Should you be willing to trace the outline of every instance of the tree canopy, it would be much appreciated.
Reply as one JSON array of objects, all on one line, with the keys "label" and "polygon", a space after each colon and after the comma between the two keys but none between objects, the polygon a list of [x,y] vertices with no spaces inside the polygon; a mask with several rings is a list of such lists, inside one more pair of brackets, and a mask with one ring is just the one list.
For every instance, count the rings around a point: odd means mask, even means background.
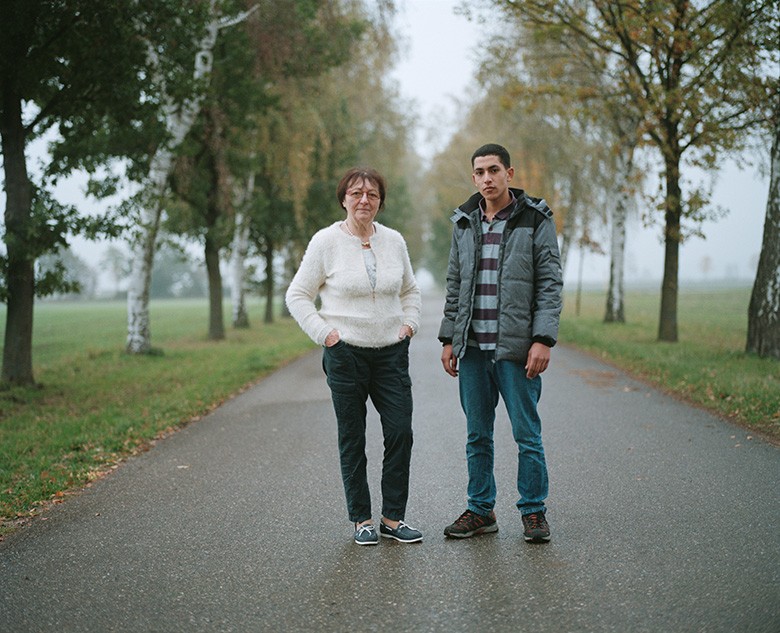
[{"label": "tree canopy", "polygon": [[[405,233],[413,260],[441,274],[449,243],[449,211],[471,194],[468,155],[487,140],[505,143],[514,158],[518,183],[532,194],[544,196],[554,210],[565,256],[570,244],[600,248],[607,216],[615,226],[618,194],[635,191],[634,148],[645,153],[663,185],[656,203],[664,227],[665,257],[658,339],[675,341],[679,248],[686,231],[708,215],[708,190],[687,183],[683,173],[691,166],[714,171],[722,159],[766,138],[778,97],[780,8],[775,0],[479,0],[467,8],[485,8],[486,24],[501,25],[480,49],[479,97],[464,105],[460,127],[426,173],[413,142],[415,114],[389,76],[399,53],[393,0],[286,0],[258,3],[248,0],[118,0],[94,1],[8,0],[0,5],[0,129],[6,197],[4,251],[0,253],[0,296],[8,305],[1,381],[32,385],[32,317],[35,297],[72,289],[73,278],[49,256],[66,251],[73,235],[117,237],[123,229],[147,233],[144,248],[129,256],[133,265],[146,260],[150,269],[132,277],[149,283],[158,227],[184,242],[200,241],[208,267],[213,313],[221,318],[221,262],[226,253],[237,254],[232,284],[243,284],[251,267],[262,275],[268,306],[297,263],[304,245],[317,229],[343,216],[334,196],[335,183],[346,168],[359,164],[377,167],[388,179],[388,199],[380,221]],[[97,218],[56,200],[52,185],[77,169],[91,174],[90,193],[104,197],[126,182],[138,184],[138,198]],[[24,155],[31,141],[46,136],[50,160],[39,174]]]},{"label": "tree canopy", "polygon": [[[158,106],[155,87],[147,70],[147,51],[144,40],[156,47],[186,52],[186,33],[199,25],[201,3],[185,6],[170,0],[113,1],[100,3],[80,0],[64,3],[51,0],[10,0],[0,5],[0,21],[3,25],[3,36],[0,40],[0,121],[6,201],[5,218],[4,293],[8,306],[1,380],[18,384],[32,384],[32,318],[34,295],[56,286],[56,279],[50,275],[36,284],[34,259],[63,246],[74,232],[115,234],[114,222],[104,220],[93,222],[54,202],[47,192],[47,182],[78,167],[91,171],[108,164],[113,159],[134,156],[140,162],[150,153],[142,129],[155,125]],[[48,132],[55,132],[50,148],[52,160],[44,172],[42,183],[32,181],[25,153],[28,142]],[[172,76],[182,73],[173,61],[164,71]]]},{"label": "tree canopy", "polygon": [[637,110],[640,137],[658,151],[662,167],[665,257],[659,325],[659,340],[676,341],[679,254],[683,218],[701,218],[708,201],[707,192],[695,187],[686,190],[680,169],[686,164],[714,169],[725,154],[743,149],[756,131],[770,119],[772,104],[778,92],[778,43],[775,28],[780,10],[776,0],[620,0],[493,0],[491,4],[501,7],[511,19],[531,25],[563,42],[569,42],[573,52],[588,50],[594,59],[601,58],[610,89],[623,97]]}]

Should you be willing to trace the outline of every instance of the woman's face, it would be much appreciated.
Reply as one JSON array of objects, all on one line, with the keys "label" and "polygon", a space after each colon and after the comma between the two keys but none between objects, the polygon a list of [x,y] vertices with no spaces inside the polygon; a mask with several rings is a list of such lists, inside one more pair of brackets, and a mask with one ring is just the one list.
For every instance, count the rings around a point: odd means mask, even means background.
[{"label": "woman's face", "polygon": [[347,218],[359,224],[365,224],[373,221],[379,210],[381,200],[379,190],[370,180],[360,179],[350,184],[346,191],[344,199],[342,203],[347,212]]}]

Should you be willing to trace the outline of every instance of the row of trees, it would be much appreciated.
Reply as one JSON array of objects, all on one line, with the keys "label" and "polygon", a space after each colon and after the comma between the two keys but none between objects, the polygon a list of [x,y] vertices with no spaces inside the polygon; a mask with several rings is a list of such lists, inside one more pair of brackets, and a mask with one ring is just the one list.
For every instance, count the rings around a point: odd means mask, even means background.
[{"label": "row of trees", "polygon": [[[521,181],[532,191],[547,192],[557,212],[564,258],[571,243],[583,248],[597,247],[590,235],[595,222],[606,222],[611,228],[609,248],[611,271],[605,321],[623,321],[623,267],[626,213],[638,203],[663,215],[665,254],[658,337],[662,341],[676,341],[679,249],[687,230],[693,233],[712,210],[707,187],[685,182],[685,167],[716,170],[724,159],[774,136],[776,146],[780,104],[780,7],[775,0],[487,0],[469,7],[485,25],[501,23],[483,49],[481,83],[487,90],[451,147],[461,147],[464,137],[478,135],[495,120],[494,138],[506,139],[518,149]],[[762,254],[751,305],[748,350],[780,357],[780,228],[777,163],[775,157]],[[643,175],[656,173],[661,185],[656,196],[638,196],[648,188]],[[439,160],[445,169],[448,151]]]},{"label": "row of trees", "polygon": [[[777,66],[780,10],[774,0],[621,0],[483,0],[478,15],[491,32],[478,81],[484,90],[445,150],[434,161],[431,175],[423,175],[410,139],[413,122],[388,77],[398,44],[391,28],[393,0],[198,0],[184,4],[168,0],[71,0],[9,0],[1,5],[4,36],[0,41],[0,120],[6,200],[2,293],[8,307],[2,370],[3,383],[32,384],[32,319],[34,298],[67,286],[64,266],[34,264],[65,246],[72,235],[127,237],[131,245],[127,351],[142,354],[152,350],[149,303],[153,257],[162,238],[199,243],[205,262],[210,300],[209,337],[223,338],[221,261],[229,257],[234,326],[248,325],[244,298],[247,261],[257,257],[264,263],[266,306],[273,306],[277,265],[288,279],[313,231],[342,216],[332,194],[342,169],[356,163],[377,165],[388,178],[391,194],[383,220],[406,233],[414,260],[441,272],[449,241],[448,211],[472,193],[462,158],[486,140],[504,141],[514,156],[520,183],[531,192],[544,192],[555,210],[565,263],[570,247],[600,248],[592,234],[598,224],[609,224],[612,269],[605,320],[623,321],[623,258],[626,214],[638,203],[657,207],[663,216],[666,253],[658,339],[676,341],[678,254],[685,222],[702,220],[708,208],[707,191],[686,186],[681,174],[686,163],[714,170],[723,156],[743,150],[780,118]],[[778,173],[774,173],[764,243],[751,310],[751,350],[780,357],[780,297]],[[78,169],[91,174],[90,193],[105,197],[121,188],[136,192],[110,213],[93,218],[58,203],[49,193],[55,181]],[[41,174],[32,174],[25,151],[31,140],[51,133],[50,162]],[[649,202],[638,195],[647,188],[641,176],[656,171],[662,184],[657,200]]]},{"label": "row of trees", "polygon": [[[393,59],[395,43],[390,31],[393,3],[385,0],[368,4],[358,0],[282,0],[271,3],[248,0],[204,0],[182,3],[165,0],[110,0],[106,2],[35,0],[12,0],[1,5],[4,36],[0,42],[0,114],[6,203],[2,293],[8,307],[1,381],[32,385],[32,324],[34,297],[64,290],[67,283],[64,266],[35,266],[43,257],[64,248],[71,236],[127,237],[131,245],[127,349],[131,354],[151,351],[149,300],[153,258],[161,237],[193,240],[201,245],[206,263],[210,301],[209,337],[223,338],[221,259],[230,250],[235,281],[234,324],[247,323],[242,297],[247,257],[257,254],[266,262],[266,292],[274,294],[274,262],[283,253],[292,267],[313,230],[340,216],[332,198],[339,172],[353,163],[380,163],[395,192],[387,213],[400,228],[408,201],[405,184],[411,123],[394,90],[384,79]],[[107,197],[121,187],[137,192],[109,214],[90,218],[56,202],[48,192],[55,182],[78,169],[90,173],[90,194]],[[55,137],[49,148],[51,159],[41,175],[32,174],[25,151],[30,141],[47,133]]]}]

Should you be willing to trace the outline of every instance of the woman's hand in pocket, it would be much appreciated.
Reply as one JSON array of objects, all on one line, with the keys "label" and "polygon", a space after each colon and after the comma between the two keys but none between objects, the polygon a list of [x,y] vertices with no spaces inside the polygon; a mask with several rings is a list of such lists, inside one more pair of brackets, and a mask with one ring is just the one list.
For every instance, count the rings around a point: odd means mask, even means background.
[{"label": "woman's hand in pocket", "polygon": [[338,343],[341,339],[338,330],[334,329],[326,336],[324,343],[326,347],[331,347]]}]

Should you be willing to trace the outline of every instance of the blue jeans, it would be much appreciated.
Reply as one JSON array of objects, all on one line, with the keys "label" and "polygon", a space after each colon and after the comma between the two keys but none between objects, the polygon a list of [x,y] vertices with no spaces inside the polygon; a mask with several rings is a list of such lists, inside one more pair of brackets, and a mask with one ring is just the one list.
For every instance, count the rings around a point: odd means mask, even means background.
[{"label": "blue jeans", "polygon": [[412,420],[413,403],[409,371],[409,338],[396,344],[381,348],[361,348],[341,342],[323,350],[323,366],[327,379],[337,420],[340,462],[349,518],[354,524],[372,518],[370,493],[367,479],[366,430],[367,401],[369,397],[380,416],[384,442],[384,450],[381,481],[382,503],[382,516],[391,520],[403,520],[408,498],[411,452],[413,443]]},{"label": "blue jeans", "polygon": [[544,501],[548,494],[548,476],[541,434],[541,421],[536,409],[541,393],[541,376],[528,380],[523,363],[506,360],[494,361],[494,353],[469,346],[459,364],[459,387],[461,404],[467,419],[467,439],[466,450],[469,480],[468,485],[468,509],[475,513],[486,516],[494,509],[496,495],[496,487],[494,473],[494,449],[493,438],[496,406],[500,395],[505,404],[511,424],[513,436],[518,448],[517,488],[519,495],[516,508],[524,515],[545,510]]}]

